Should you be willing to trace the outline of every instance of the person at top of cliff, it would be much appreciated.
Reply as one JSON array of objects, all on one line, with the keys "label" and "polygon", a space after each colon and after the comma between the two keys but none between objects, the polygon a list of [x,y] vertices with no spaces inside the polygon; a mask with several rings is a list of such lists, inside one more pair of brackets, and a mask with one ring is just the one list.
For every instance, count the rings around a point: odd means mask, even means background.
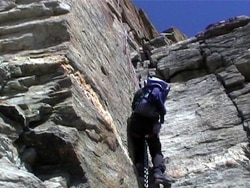
[{"label": "person at top of cliff", "polygon": [[135,94],[132,103],[132,113],[130,117],[128,126],[128,131],[132,146],[132,158],[140,177],[140,170],[143,166],[144,158],[144,149],[145,139],[146,139],[149,149],[153,166],[154,176],[155,182],[158,183],[167,184],[171,186],[171,181],[164,173],[166,169],[164,162],[164,157],[161,150],[161,144],[159,136],[161,125],[164,121],[164,117],[166,113],[166,109],[164,103],[170,90],[169,84],[162,79],[155,76],[153,77],[149,77],[144,84],[144,87],[140,88]]}]

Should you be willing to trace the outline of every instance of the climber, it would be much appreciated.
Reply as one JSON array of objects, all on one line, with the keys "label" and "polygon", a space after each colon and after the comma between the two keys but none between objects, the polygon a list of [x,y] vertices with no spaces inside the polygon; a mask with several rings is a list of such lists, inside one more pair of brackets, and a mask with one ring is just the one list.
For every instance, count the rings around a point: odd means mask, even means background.
[{"label": "climber", "polygon": [[149,77],[144,84],[144,86],[135,93],[132,104],[132,113],[129,120],[128,129],[129,136],[131,140],[132,148],[132,158],[139,175],[140,177],[140,169],[143,169],[144,153],[144,147],[145,139],[147,141],[152,162],[153,165],[154,179],[156,183],[167,184],[171,185],[171,181],[164,173],[166,169],[164,162],[164,157],[161,150],[161,144],[159,136],[161,125],[164,121],[164,116],[166,113],[166,111],[164,103],[167,97],[168,93],[170,89],[169,84],[161,79],[155,76],[153,77]]}]

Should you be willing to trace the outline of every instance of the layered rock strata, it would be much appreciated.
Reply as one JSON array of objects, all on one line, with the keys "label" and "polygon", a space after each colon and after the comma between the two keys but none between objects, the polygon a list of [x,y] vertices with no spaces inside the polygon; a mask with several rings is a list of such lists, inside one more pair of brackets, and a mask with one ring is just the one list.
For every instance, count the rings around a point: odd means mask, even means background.
[{"label": "layered rock strata", "polygon": [[216,23],[208,26],[205,31],[192,38],[185,40],[185,36],[177,31],[174,39],[157,32],[143,11],[138,11],[130,0],[83,0],[79,1],[3,0],[0,4],[0,130],[0,187],[138,187],[136,176],[128,153],[126,125],[131,111],[130,106],[133,94],[140,83],[150,74],[159,74],[171,82],[171,90],[166,105],[168,111],[161,135],[163,152],[166,157],[167,174],[176,180],[172,187],[249,187],[249,149],[247,136],[250,136],[249,121],[249,81],[250,77],[249,62],[249,17],[243,16]]},{"label": "layered rock strata", "polygon": [[[246,16],[239,16],[210,25],[205,31],[190,39],[171,45],[166,44],[156,48],[152,45],[147,46],[147,54],[151,55],[144,61],[134,63],[153,65],[152,67],[146,66],[148,68],[138,68],[137,73],[138,77],[145,77],[149,74],[158,74],[171,82],[171,89],[169,97],[166,103],[167,111],[166,121],[162,128],[161,136],[167,167],[167,174],[177,180],[172,187],[249,187],[249,150],[248,139],[250,134],[249,127],[249,116],[250,112],[249,103],[249,77],[250,71],[249,50],[250,18]],[[156,39],[149,41],[147,45],[153,42]]]}]

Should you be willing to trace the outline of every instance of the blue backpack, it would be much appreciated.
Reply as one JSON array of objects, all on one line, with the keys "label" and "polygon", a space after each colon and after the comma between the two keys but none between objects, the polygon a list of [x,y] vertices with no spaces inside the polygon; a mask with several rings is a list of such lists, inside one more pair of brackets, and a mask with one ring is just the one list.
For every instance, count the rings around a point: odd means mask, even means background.
[{"label": "blue backpack", "polygon": [[[168,83],[158,78],[153,77],[149,77],[146,82],[144,87],[143,87],[138,95],[135,105],[134,112],[141,115],[145,117],[149,117],[150,118],[159,116],[159,110],[157,106],[157,104],[165,105],[164,104],[164,103],[169,92],[170,88]],[[160,100],[161,98],[161,102],[160,102],[156,100]]]}]

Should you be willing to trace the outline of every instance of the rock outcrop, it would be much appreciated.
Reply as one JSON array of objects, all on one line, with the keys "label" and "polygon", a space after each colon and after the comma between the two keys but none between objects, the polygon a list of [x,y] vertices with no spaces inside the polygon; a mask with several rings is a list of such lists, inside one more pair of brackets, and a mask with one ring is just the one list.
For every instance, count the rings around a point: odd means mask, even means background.
[{"label": "rock outcrop", "polygon": [[161,136],[164,151],[167,161],[168,175],[178,180],[172,185],[175,187],[249,187],[249,145],[248,141],[250,134],[249,130],[250,114],[249,76],[250,72],[249,50],[250,18],[246,16],[239,16],[209,26],[203,33],[199,33],[196,37],[171,45],[166,45],[158,48],[148,47],[150,56],[146,61],[139,62],[143,64],[149,61],[154,63],[154,68],[148,69],[143,69],[137,72],[138,77],[148,74],[158,74],[171,82],[171,91],[166,104],[168,112],[166,118],[166,122],[163,126]]},{"label": "rock outcrop", "polygon": [[181,33],[177,28],[173,27],[172,27],[168,29],[163,31],[161,34],[166,36],[168,39],[174,43],[185,40],[189,39],[188,38],[185,34]]},{"label": "rock outcrop", "polygon": [[131,97],[137,85],[135,74],[130,60],[129,47],[139,48],[135,39],[156,37],[157,33],[153,28],[148,30],[148,25],[144,25],[145,19],[139,16],[139,12],[130,1],[107,1],[91,0],[71,1],[14,0],[0,2],[0,76],[1,90],[0,119],[1,139],[0,160],[1,164],[0,187],[7,187],[115,187],[138,187],[134,171],[126,147],[126,125],[130,110]]},{"label": "rock outcrop", "polygon": [[124,188],[139,187],[127,147],[127,119],[130,114],[130,106],[133,95],[138,86],[148,74],[159,74],[171,82],[171,92],[166,103],[168,111],[166,122],[163,126],[161,136],[164,154],[167,158],[167,174],[176,180],[172,187],[249,187],[249,151],[247,136],[250,136],[249,82],[250,78],[249,61],[249,17],[238,17],[209,26],[205,31],[190,39],[184,40],[186,36],[176,31],[175,39],[158,33],[143,11],[136,8],[130,0],[64,0],[60,1],[52,0],[1,0],[0,5],[0,153],[0,187],[119,187]]}]

